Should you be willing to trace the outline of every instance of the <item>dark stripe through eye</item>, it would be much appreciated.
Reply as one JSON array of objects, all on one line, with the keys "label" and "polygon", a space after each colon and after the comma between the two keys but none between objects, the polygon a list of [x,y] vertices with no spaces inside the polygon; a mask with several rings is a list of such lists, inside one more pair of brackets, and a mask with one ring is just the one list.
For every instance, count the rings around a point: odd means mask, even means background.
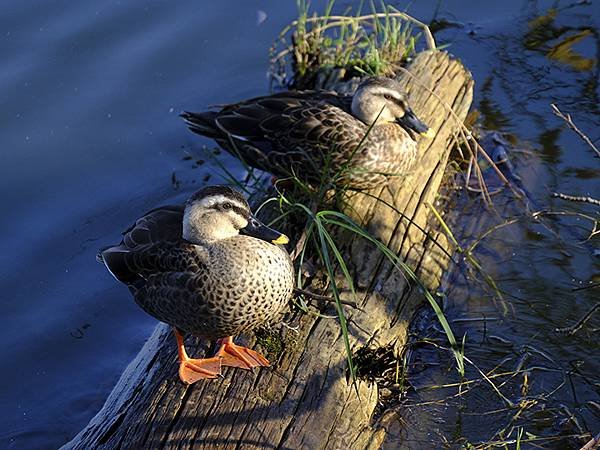
[{"label": "dark stripe through eye", "polygon": [[404,109],[406,109],[406,105],[404,101],[401,99],[395,97],[390,94],[385,94],[383,95],[386,100],[391,101],[395,103],[399,106]]},{"label": "dark stripe through eye", "polygon": [[247,219],[249,218],[249,212],[246,210],[242,208],[235,206],[234,207],[233,205],[232,210],[243,217]]},{"label": "dark stripe through eye", "polygon": [[228,211],[230,210],[247,219],[249,216],[249,211],[243,208],[237,206],[229,202],[224,202],[222,203],[217,203],[211,206],[210,208],[219,211]]}]

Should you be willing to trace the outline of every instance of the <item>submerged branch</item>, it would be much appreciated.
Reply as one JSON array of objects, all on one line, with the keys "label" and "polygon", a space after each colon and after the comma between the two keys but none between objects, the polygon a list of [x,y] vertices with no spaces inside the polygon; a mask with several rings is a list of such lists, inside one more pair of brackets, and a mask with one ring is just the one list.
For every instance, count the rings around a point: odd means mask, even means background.
[{"label": "submerged branch", "polygon": [[566,200],[578,202],[582,202],[589,203],[600,206],[600,200],[587,196],[574,196],[561,193],[553,192],[552,197],[556,198],[560,198]]},{"label": "submerged branch", "polygon": [[592,316],[596,310],[600,309],[600,302],[597,302],[584,316],[573,325],[568,327],[560,328],[556,328],[555,331],[556,333],[563,334],[572,335],[579,331]]},{"label": "submerged branch", "polygon": [[593,288],[600,287],[600,283],[593,283],[589,285],[581,287],[573,288],[572,291],[578,291],[585,290]]}]

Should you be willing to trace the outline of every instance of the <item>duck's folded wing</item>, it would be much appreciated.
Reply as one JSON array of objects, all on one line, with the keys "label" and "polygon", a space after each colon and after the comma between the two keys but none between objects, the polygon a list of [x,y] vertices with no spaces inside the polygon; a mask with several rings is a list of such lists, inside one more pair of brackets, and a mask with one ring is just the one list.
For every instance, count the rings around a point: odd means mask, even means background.
[{"label": "duck's folded wing", "polygon": [[221,146],[250,164],[266,170],[279,166],[287,171],[295,165],[304,168],[312,166],[317,170],[322,167],[323,154],[331,151],[333,146],[338,147],[346,145],[348,141],[367,128],[350,114],[351,97],[323,91],[298,91],[296,92],[285,92],[265,97],[259,97],[226,107],[220,112],[193,113],[185,112],[182,116],[192,131],[215,139]]},{"label": "duck's folded wing", "polygon": [[177,326],[190,321],[194,318],[200,318],[207,316],[208,306],[205,300],[206,296],[204,291],[205,285],[200,274],[192,272],[171,272],[151,275],[145,283],[137,289],[133,289],[133,293],[138,304],[148,313],[159,320]]},{"label": "duck's folded wing", "polygon": [[139,219],[123,233],[123,244],[132,249],[140,245],[145,245],[165,241],[174,242],[180,240],[182,235],[182,226],[184,206],[180,205],[168,205],[151,210]]},{"label": "duck's folded wing", "polygon": [[330,103],[306,103],[291,107],[283,115],[274,115],[260,122],[260,128],[269,141],[278,143],[276,147],[269,152],[268,156],[270,164],[277,167],[288,167],[298,170],[314,170],[318,175],[330,162],[337,162],[342,154],[352,154],[360,139],[367,132],[367,127],[347,112]]},{"label": "duck's folded wing", "polygon": [[98,260],[105,264],[110,273],[121,282],[131,285],[138,285],[146,280],[151,274],[156,273],[194,269],[200,262],[193,246],[182,239],[182,228],[183,206],[168,206],[151,210],[123,233],[123,239],[119,245],[102,249],[98,255]]}]

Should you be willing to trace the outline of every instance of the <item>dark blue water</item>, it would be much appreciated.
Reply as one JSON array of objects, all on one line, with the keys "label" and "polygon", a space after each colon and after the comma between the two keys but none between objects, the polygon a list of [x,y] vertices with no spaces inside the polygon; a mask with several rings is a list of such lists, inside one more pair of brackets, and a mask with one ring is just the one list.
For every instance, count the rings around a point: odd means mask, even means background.
[{"label": "dark blue water", "polygon": [[[178,112],[263,94],[267,91],[268,48],[278,32],[297,15],[295,2],[169,2],[165,1],[33,2],[25,0],[0,3],[0,122],[2,126],[0,154],[0,192],[4,213],[0,225],[0,286],[3,298],[0,358],[2,364],[0,396],[0,448],[53,448],[73,437],[100,407],[125,366],[137,352],[156,323],[134,305],[125,287],[119,286],[95,260],[97,248],[118,241],[120,232],[138,215],[159,204],[180,201],[202,183],[222,181],[210,161],[197,167],[185,155],[207,160],[200,146],[212,144],[189,133],[177,116]],[[554,3],[513,0],[505,2],[420,2],[408,10],[426,22],[437,14],[460,22],[464,27],[445,30],[442,35],[473,73],[477,82],[476,104],[489,95],[496,114],[487,115],[503,123],[504,130],[533,143],[537,173],[527,178],[529,188],[543,201],[547,185],[559,185],[567,192],[600,193],[598,164],[576,138],[562,130],[555,139],[543,138],[560,126],[547,105],[555,97],[590,131],[598,126],[597,85],[583,89],[582,84],[598,78],[597,68],[580,72],[533,51],[524,56],[519,43],[528,26],[526,18],[549,9]],[[598,262],[582,249],[565,270],[564,260],[540,253],[541,244],[531,243],[536,259],[515,262],[509,272],[550,273],[565,279],[599,276]],[[553,306],[554,323],[585,311],[590,300],[563,306],[561,296],[549,295],[543,301]],[[578,26],[598,20],[598,5],[571,8],[564,19]],[[580,52],[598,54],[597,42],[589,38],[577,45]],[[219,156],[233,174],[242,176],[243,170],[231,157]],[[520,317],[522,330],[538,322],[539,315]],[[492,74],[495,81],[491,93],[480,90]],[[547,65],[551,68],[546,77],[537,76]],[[501,275],[505,265],[495,269]]]}]

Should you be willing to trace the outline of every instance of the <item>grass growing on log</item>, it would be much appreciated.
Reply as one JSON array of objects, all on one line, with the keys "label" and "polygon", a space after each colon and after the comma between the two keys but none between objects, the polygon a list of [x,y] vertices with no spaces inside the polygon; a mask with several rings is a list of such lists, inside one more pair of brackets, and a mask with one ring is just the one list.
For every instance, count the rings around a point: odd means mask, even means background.
[{"label": "grass growing on log", "polygon": [[[339,70],[350,75],[393,75],[399,65],[415,53],[415,45],[421,34],[414,34],[414,26],[421,28],[429,48],[436,48],[433,36],[425,24],[398,10],[381,2],[379,10],[371,0],[370,6],[371,14],[362,15],[360,6],[354,15],[349,7],[343,15],[331,15],[335,1],[331,0],[322,15],[310,14],[308,1],[298,0],[299,18],[283,29],[271,50],[271,72],[280,83],[300,89],[314,87],[316,78],[325,71]],[[289,76],[286,70],[291,66],[293,75]]]},{"label": "grass growing on log", "polygon": [[266,356],[272,360],[278,359],[281,354],[284,350],[284,344],[280,336],[276,333],[268,329],[264,328],[260,328],[255,332],[257,344],[261,346],[266,352]]},{"label": "grass growing on log", "polygon": [[435,313],[438,320],[443,329],[450,344],[456,361],[458,373],[464,377],[464,338],[461,346],[459,346],[448,322],[442,310],[427,288],[410,266],[403,261],[398,255],[393,252],[384,244],[369,233],[363,228],[356,224],[347,216],[341,213],[327,212],[333,218],[325,217],[326,224],[335,225],[359,236],[374,245],[378,251],[382,253],[387,259],[411,281],[419,287],[421,291],[425,296]]},{"label": "grass growing on log", "polygon": [[[474,137],[472,132],[457,116],[453,109],[434,92],[419,82],[403,65],[409,57],[415,55],[415,43],[422,35],[428,50],[437,49],[432,33],[427,25],[381,1],[379,9],[370,1],[371,14],[361,15],[360,7],[354,16],[348,8],[344,15],[332,15],[334,0],[330,1],[322,15],[310,14],[306,0],[298,0],[299,18],[284,28],[271,48],[271,62],[270,77],[280,85],[298,89],[331,88],[322,84],[350,79],[354,76],[374,75],[395,76],[399,71],[411,77],[418,88],[426,90],[450,116],[458,128],[453,137],[456,143],[467,152],[476,177],[481,188],[481,195],[488,206],[494,207],[477,159],[479,154],[518,200],[526,201],[521,194],[509,181]],[[414,35],[414,28],[420,28],[420,33]]]},{"label": "grass growing on log", "polygon": [[[335,240],[330,233],[326,226],[325,218],[327,214],[334,211],[320,211],[316,212],[303,202],[291,200],[279,190],[279,196],[267,199],[258,209],[267,204],[275,201],[279,203],[283,213],[275,221],[294,212],[300,211],[306,216],[306,223],[302,248],[299,254],[300,258],[297,280],[298,287],[302,288],[301,268],[309,243],[314,243],[314,250],[323,264],[330,282],[329,284],[335,303],[347,357],[348,366],[352,381],[356,381],[356,372],[352,357],[352,351],[350,346],[347,322],[343,307],[340,291],[336,283],[336,266],[340,268],[348,285],[354,299],[356,299],[356,294],[352,277]],[[294,178],[295,182],[303,191],[311,189],[299,179]]]},{"label": "grass growing on log", "polygon": [[[301,268],[311,245],[313,253],[317,255],[327,275],[330,290],[335,302],[346,352],[349,372],[352,380],[356,380],[356,368],[352,358],[352,350],[348,333],[347,319],[344,312],[340,289],[336,283],[338,269],[354,300],[357,301],[353,278],[335,238],[335,230],[348,232],[368,242],[398,270],[402,273],[409,282],[419,288],[428,301],[445,333],[456,360],[459,375],[464,376],[464,340],[461,346],[457,341],[445,316],[434,297],[412,268],[396,253],[345,214],[333,209],[321,209],[322,203],[316,199],[327,199],[327,192],[331,184],[322,184],[317,192],[295,176],[284,181],[293,182],[294,188],[290,195],[278,190],[278,196],[266,200],[258,209],[269,203],[275,202],[279,204],[281,214],[270,223],[272,224],[291,214],[301,213],[305,220],[304,235],[299,242],[300,249],[297,253],[299,260],[297,279],[298,288],[302,286]],[[300,192],[300,199],[292,198]],[[307,192],[312,192],[309,197],[305,197]]]}]

